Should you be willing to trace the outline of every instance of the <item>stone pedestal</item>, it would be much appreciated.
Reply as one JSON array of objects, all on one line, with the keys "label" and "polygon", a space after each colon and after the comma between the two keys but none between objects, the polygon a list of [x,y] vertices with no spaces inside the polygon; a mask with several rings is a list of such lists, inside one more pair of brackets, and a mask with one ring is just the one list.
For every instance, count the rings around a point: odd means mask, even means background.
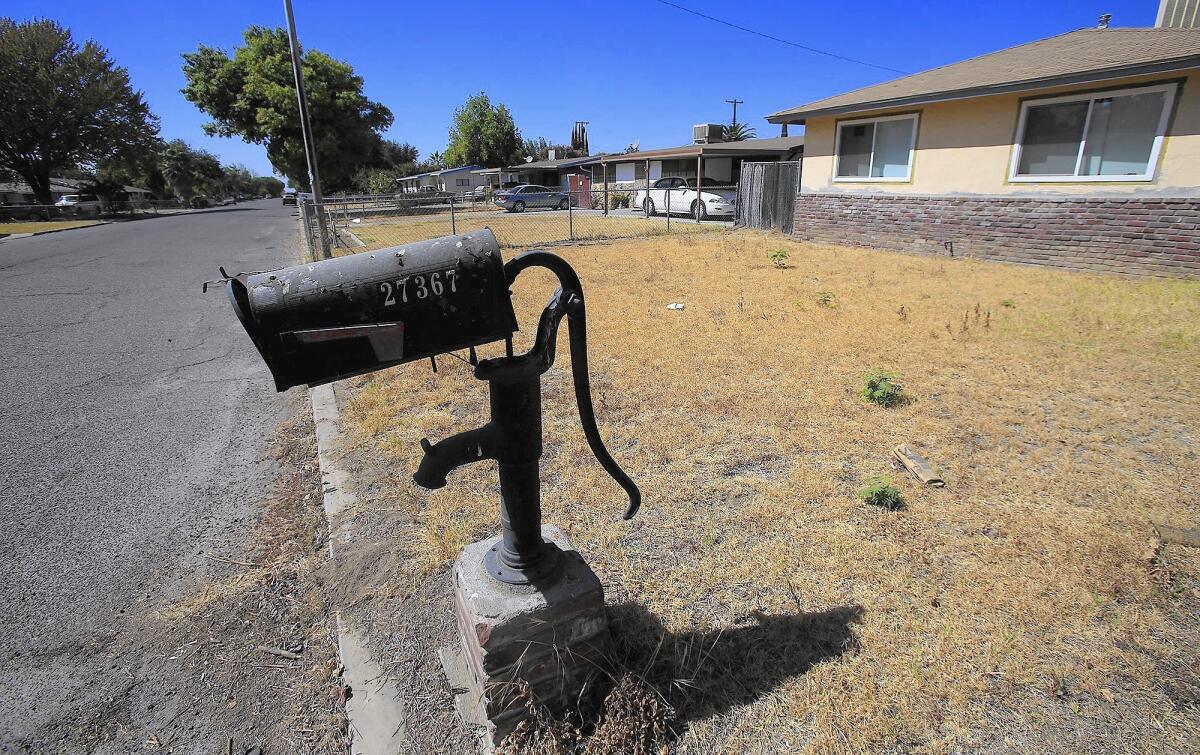
[{"label": "stone pedestal", "polygon": [[599,672],[609,637],[601,583],[559,528],[545,525],[542,531],[556,561],[542,582],[526,586],[508,585],[486,576],[483,556],[500,540],[496,537],[467,546],[455,562],[453,599],[459,633],[459,646],[441,650],[442,663],[456,695],[456,707],[464,721],[484,727],[484,746],[498,744],[527,714],[522,700],[515,697],[518,679],[527,683],[535,700],[555,712],[579,703],[581,695],[605,678]]}]

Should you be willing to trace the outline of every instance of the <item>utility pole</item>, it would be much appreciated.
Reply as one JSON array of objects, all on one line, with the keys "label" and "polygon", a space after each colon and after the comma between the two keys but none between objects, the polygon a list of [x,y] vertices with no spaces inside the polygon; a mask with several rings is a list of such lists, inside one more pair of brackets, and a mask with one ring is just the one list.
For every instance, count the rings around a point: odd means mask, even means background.
[{"label": "utility pole", "polygon": [[738,104],[742,104],[745,102],[736,98],[732,99],[724,99],[725,102],[732,105],[733,109],[732,122],[732,126],[736,128],[737,122],[736,117],[736,113]]},{"label": "utility pole", "polygon": [[331,257],[326,218],[324,214],[323,196],[321,192],[315,144],[309,117],[300,58],[300,50],[297,37],[291,0],[284,0],[285,12],[287,21],[291,56],[299,108],[300,120],[310,183],[313,195],[319,230],[322,258],[327,259]]}]

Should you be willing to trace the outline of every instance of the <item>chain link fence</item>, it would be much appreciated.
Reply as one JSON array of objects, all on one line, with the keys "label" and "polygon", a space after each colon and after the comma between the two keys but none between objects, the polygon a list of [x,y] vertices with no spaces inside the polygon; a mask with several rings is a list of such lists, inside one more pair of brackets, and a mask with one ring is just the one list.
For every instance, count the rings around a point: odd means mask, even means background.
[{"label": "chain link fence", "polygon": [[[327,197],[323,204],[333,255],[400,245],[430,238],[491,228],[502,247],[524,247],[591,240],[644,237],[666,234],[714,232],[732,227],[737,187],[704,184],[699,195],[683,178],[605,191],[592,187],[559,190],[527,186],[462,194],[435,192]],[[305,241],[315,258],[322,254],[316,206],[303,200],[299,207]]]}]

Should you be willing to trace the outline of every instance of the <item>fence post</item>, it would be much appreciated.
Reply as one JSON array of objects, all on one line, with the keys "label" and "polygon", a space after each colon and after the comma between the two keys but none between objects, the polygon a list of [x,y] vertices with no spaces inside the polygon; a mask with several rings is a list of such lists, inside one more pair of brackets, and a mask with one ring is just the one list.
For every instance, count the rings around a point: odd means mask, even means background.
[{"label": "fence post", "polygon": [[[671,190],[668,186],[665,193],[666,205],[665,209],[666,219],[666,232],[670,233],[671,209]],[[647,189],[647,197],[649,193]]]},{"label": "fence post", "polygon": [[607,163],[602,163],[603,188],[604,210],[604,216],[607,217],[609,213],[609,201],[608,172]]},{"label": "fence post", "polygon": [[455,197],[451,195],[450,199],[450,203],[451,225],[452,235],[456,235],[456,224],[455,201]]},{"label": "fence post", "polygon": [[570,188],[570,183],[568,178],[568,190],[567,194],[568,210],[568,217],[569,239],[570,241],[574,241],[573,225],[573,195]]}]

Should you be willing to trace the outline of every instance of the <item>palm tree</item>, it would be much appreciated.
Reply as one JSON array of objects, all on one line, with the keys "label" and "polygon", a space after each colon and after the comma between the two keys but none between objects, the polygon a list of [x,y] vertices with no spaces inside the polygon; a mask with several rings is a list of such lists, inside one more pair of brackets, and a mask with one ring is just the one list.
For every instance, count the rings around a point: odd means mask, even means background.
[{"label": "palm tree", "polygon": [[175,140],[166,145],[161,155],[160,162],[160,168],[173,193],[184,202],[190,200],[194,193],[197,181],[194,154],[190,147],[181,140]]},{"label": "palm tree", "polygon": [[724,140],[728,142],[734,142],[748,140],[756,137],[756,129],[744,123],[735,123],[725,129],[724,136]]}]

